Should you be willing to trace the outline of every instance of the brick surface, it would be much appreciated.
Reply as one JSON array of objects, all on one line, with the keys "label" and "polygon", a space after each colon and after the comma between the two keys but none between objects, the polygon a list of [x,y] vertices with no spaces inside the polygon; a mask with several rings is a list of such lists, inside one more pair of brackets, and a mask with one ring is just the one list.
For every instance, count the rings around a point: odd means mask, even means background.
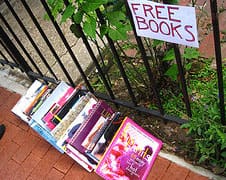
[{"label": "brick surface", "polygon": [[58,160],[54,166],[54,168],[55,168],[60,171],[66,174],[71,167],[74,163],[74,160],[65,154],[62,154],[60,158]]},{"label": "brick surface", "polygon": [[19,163],[22,163],[31,152],[37,143],[38,143],[39,139],[37,137],[30,135],[28,136],[27,136],[25,141],[20,147],[17,152],[16,152],[12,158]]},{"label": "brick surface", "polygon": [[161,179],[166,180],[172,179],[175,180],[179,180],[186,179],[187,175],[188,177],[189,170],[174,163],[171,163],[169,167]]},{"label": "brick surface", "polygon": [[195,173],[191,171],[190,171],[187,177],[186,176],[186,180],[208,180],[209,178],[203,176]]},{"label": "brick surface", "polygon": [[47,176],[48,173],[57,161],[59,159],[60,155],[60,153],[55,150],[55,149],[51,147],[35,168],[32,172],[30,176],[30,178],[35,179],[41,179]]},{"label": "brick surface", "polygon": [[75,162],[66,175],[65,174],[64,180],[73,180],[71,179],[75,180],[79,180],[84,178],[89,172],[88,172],[81,167],[80,165]]},{"label": "brick surface", "polygon": [[15,179],[14,176],[15,176],[15,172],[20,168],[20,165],[14,161],[13,160],[9,160],[8,162],[4,164],[4,166],[0,171],[0,179],[4,180],[3,179],[9,180],[14,179]]},{"label": "brick surface", "polygon": [[163,177],[164,173],[165,172],[166,172],[171,163],[170,161],[163,158],[159,156],[158,156],[155,162],[147,179],[149,180],[160,179]]},{"label": "brick surface", "polygon": [[50,144],[42,139],[40,139],[38,143],[36,145],[32,151],[32,153],[36,155],[37,157],[41,158],[47,153],[51,146],[50,145]]},{"label": "brick surface", "polygon": [[45,179],[50,180],[59,180],[63,179],[64,175],[63,173],[59,171],[54,168],[52,168],[48,174]]}]

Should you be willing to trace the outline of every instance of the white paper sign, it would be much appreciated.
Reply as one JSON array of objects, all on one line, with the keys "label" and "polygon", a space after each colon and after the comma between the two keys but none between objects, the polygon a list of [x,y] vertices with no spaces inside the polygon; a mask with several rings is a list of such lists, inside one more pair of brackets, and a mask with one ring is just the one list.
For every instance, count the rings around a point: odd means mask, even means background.
[{"label": "white paper sign", "polygon": [[128,2],[133,18],[136,30],[138,36],[147,37],[173,43],[185,45],[195,47],[199,47],[197,32],[196,18],[195,7],[190,7],[173,5],[169,5],[158,3],[153,2],[149,0],[128,0]]}]

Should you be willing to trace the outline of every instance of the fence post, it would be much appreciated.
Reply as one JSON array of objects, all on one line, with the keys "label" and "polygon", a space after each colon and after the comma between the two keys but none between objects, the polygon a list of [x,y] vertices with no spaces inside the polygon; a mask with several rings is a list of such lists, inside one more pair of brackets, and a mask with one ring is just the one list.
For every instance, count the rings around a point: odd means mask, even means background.
[{"label": "fence post", "polygon": [[219,100],[220,109],[221,117],[221,123],[224,125],[226,125],[225,113],[224,98],[224,92],[223,81],[222,64],[221,48],[220,41],[219,23],[218,19],[217,8],[217,1],[215,0],[210,0],[211,12],[213,28],[214,35],[215,53],[217,69],[218,82]]},{"label": "fence post", "polygon": [[17,48],[12,42],[9,37],[5,32],[1,26],[0,27],[0,37],[7,48],[11,53],[11,54],[15,59],[21,68],[33,82],[36,79],[33,76],[29,75],[29,72],[32,72],[32,70],[25,60],[23,56],[20,53]]}]

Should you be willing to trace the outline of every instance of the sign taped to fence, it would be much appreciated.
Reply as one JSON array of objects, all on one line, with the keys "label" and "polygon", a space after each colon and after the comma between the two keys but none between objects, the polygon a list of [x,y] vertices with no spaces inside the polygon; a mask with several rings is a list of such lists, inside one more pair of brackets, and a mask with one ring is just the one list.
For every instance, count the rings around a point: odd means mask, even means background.
[{"label": "sign taped to fence", "polygon": [[134,23],[136,28],[137,35],[139,36],[151,38],[173,43],[185,45],[195,47],[199,47],[197,31],[196,16],[195,9],[194,7],[190,7],[174,5],[170,5],[153,2],[149,0],[127,0],[132,14]]}]

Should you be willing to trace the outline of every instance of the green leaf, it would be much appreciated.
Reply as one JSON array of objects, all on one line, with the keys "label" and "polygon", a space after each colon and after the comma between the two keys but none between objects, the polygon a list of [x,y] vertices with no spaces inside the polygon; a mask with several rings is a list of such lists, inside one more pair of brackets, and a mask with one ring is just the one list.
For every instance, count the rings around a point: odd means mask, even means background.
[{"label": "green leaf", "polygon": [[72,16],[75,10],[75,7],[74,6],[70,4],[70,5],[67,6],[62,16],[60,24],[61,23],[62,23],[66,21],[66,20]]},{"label": "green leaf", "polygon": [[199,51],[195,48],[185,48],[184,52],[183,57],[187,59],[198,59],[198,58],[200,55]]},{"label": "green leaf", "polygon": [[89,12],[94,11],[102,5],[108,3],[108,0],[87,0],[82,6],[82,8],[84,11],[88,13]]},{"label": "green leaf", "polygon": [[157,46],[161,46],[164,42],[165,41],[157,40],[153,40],[153,47],[156,48]]},{"label": "green leaf", "polygon": [[86,35],[92,38],[96,39],[96,19],[92,17],[87,17],[86,21],[83,23],[83,29]]},{"label": "green leaf", "polygon": [[175,55],[173,47],[172,49],[171,49],[168,51],[167,52],[163,59],[163,61],[171,61],[175,59]]},{"label": "green leaf", "polygon": [[221,156],[225,158],[226,158],[226,151],[225,151],[221,153]]},{"label": "green leaf", "polygon": [[121,28],[115,29],[110,28],[109,31],[109,35],[112,40],[126,40],[127,38],[127,30],[125,28]]},{"label": "green leaf", "polygon": [[226,147],[226,142],[225,142],[221,144],[221,150],[225,149]]},{"label": "green leaf", "polygon": [[78,38],[82,37],[81,36],[81,32],[80,32],[77,24],[72,24],[70,27],[71,32]]},{"label": "green leaf", "polygon": [[120,11],[112,11],[114,12],[109,12],[107,13],[107,17],[109,21],[109,23],[116,26],[122,24],[123,21],[125,21],[126,17],[124,13]]},{"label": "green leaf", "polygon": [[166,71],[165,75],[169,76],[172,80],[176,81],[177,79],[178,71],[177,66],[178,65],[174,64]]},{"label": "green leaf", "polygon": [[82,11],[77,11],[73,16],[73,20],[76,24],[80,24],[82,21],[83,16],[84,12]]}]

